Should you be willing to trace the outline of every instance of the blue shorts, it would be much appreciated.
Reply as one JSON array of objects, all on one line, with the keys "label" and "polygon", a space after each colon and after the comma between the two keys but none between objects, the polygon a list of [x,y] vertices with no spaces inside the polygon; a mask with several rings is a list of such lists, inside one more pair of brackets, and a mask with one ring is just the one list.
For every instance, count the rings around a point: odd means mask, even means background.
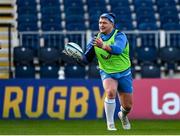
[{"label": "blue shorts", "polygon": [[133,91],[133,85],[132,85],[133,83],[131,71],[131,69],[129,69],[127,70],[122,72],[109,74],[105,72],[102,70],[100,70],[101,79],[103,80],[107,78],[111,78],[118,81],[118,91],[121,92],[128,93],[132,93]]}]

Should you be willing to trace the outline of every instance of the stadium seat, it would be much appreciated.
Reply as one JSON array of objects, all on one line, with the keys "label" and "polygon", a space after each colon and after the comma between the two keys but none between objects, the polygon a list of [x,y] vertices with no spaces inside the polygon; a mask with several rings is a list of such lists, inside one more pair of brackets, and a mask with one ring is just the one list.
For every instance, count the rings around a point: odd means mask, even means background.
[{"label": "stadium seat", "polygon": [[[59,31],[63,29],[60,23],[42,23],[42,30],[45,31]],[[60,21],[59,20],[59,22],[60,22]]]},{"label": "stadium seat", "polygon": [[174,23],[164,23],[162,27],[164,30],[180,30],[180,24]]},{"label": "stadium seat", "polygon": [[110,0],[109,3],[111,6],[112,7],[128,7],[129,6],[129,2],[126,0]]},{"label": "stadium seat", "polygon": [[141,46],[146,46],[144,47],[149,46],[153,46],[151,47],[155,46],[159,46],[157,45],[156,44],[156,38],[155,40],[156,35],[153,33],[145,33],[147,34],[143,33],[145,34],[139,34],[139,37],[141,41]]},{"label": "stadium seat", "polygon": [[66,25],[66,29],[70,31],[82,31],[86,30],[85,24],[83,23],[70,23]]},{"label": "stadium seat", "polygon": [[56,34],[58,35],[54,34],[45,34],[42,36],[44,40],[44,46],[46,47],[50,47],[58,49],[60,52],[64,49],[64,43],[65,35],[60,35]]},{"label": "stadium seat", "polygon": [[140,23],[154,23],[155,25],[156,21],[155,16],[149,15],[139,15],[141,16],[137,16],[137,22]]},{"label": "stadium seat", "polygon": [[17,10],[17,13],[20,14],[37,14],[37,9],[35,5],[33,6],[24,6],[26,7],[22,6],[24,7],[19,6]]},{"label": "stadium seat", "polygon": [[69,4],[67,8],[65,8],[65,12],[66,16],[71,15],[82,15],[83,17],[84,13],[83,6],[78,5],[78,6],[73,7],[69,7]]},{"label": "stadium seat", "polygon": [[106,7],[106,3],[105,0],[88,0],[87,3],[89,8],[96,7]]},{"label": "stadium seat", "polygon": [[179,57],[180,51],[180,49],[175,47],[169,46],[165,46],[167,47],[160,48],[160,58],[162,62],[162,66],[164,63],[165,69],[165,71],[166,69],[168,73],[171,69],[172,71],[173,69],[173,71],[177,68],[175,67],[177,62],[180,60],[180,55]]},{"label": "stadium seat", "polygon": [[158,30],[158,28],[156,24],[154,23],[140,23],[138,26],[139,30]]},{"label": "stadium seat", "polygon": [[178,16],[178,12],[176,8],[173,6],[174,7],[169,6],[167,7],[163,7],[159,9],[160,16],[167,15],[174,15]]},{"label": "stadium seat", "polygon": [[21,43],[22,41],[22,46],[27,47],[28,47],[34,50],[35,54],[36,55],[37,55],[37,51],[40,47],[40,42],[39,35],[37,34],[25,34],[23,36],[22,34],[22,39]]},{"label": "stadium seat", "polygon": [[153,4],[152,0],[135,0],[134,3],[135,7],[152,7],[153,5]]},{"label": "stadium seat", "polygon": [[69,64],[65,66],[65,78],[85,78],[86,74],[85,67],[84,67],[77,65],[71,64]]},{"label": "stadium seat", "polygon": [[[90,19],[92,19],[92,16],[96,16],[96,19],[98,17],[103,13],[107,13],[108,12],[106,7],[92,7],[88,9],[88,13],[90,17]],[[92,20],[90,20],[90,21],[91,21]]]},{"label": "stadium seat", "polygon": [[40,68],[40,78],[58,78],[59,76],[58,71],[59,73],[59,66],[57,65],[41,65]]},{"label": "stadium seat", "polygon": [[117,15],[124,15],[131,16],[131,11],[129,7],[116,7],[112,9],[112,12],[116,14]]},{"label": "stadium seat", "polygon": [[175,8],[176,4],[174,0],[158,0],[157,3],[157,5],[159,9],[163,7],[167,7],[174,6]]},{"label": "stadium seat", "polygon": [[155,47],[151,47],[147,46],[145,47],[141,46],[143,47],[137,47],[136,50],[137,59],[141,65],[143,63],[148,63],[146,62],[151,63],[155,63],[157,61],[158,57],[158,52],[156,47],[154,46]]},{"label": "stadium seat", "polygon": [[161,73],[160,68],[158,65],[150,64],[145,64],[141,66],[141,78],[160,78],[161,77]]},{"label": "stadium seat", "polygon": [[174,64],[178,61],[180,60],[179,53],[180,55],[180,49],[175,47],[169,46],[165,46],[167,47],[160,48],[160,56],[161,60],[168,64]]},{"label": "stadium seat", "polygon": [[93,23],[91,23],[89,28],[91,29],[89,30],[93,30],[98,31],[99,30],[99,26],[97,22]]},{"label": "stadium seat", "polygon": [[41,47],[38,52],[39,63],[42,64],[47,65],[48,64],[52,64],[57,65],[59,62],[59,57],[60,53],[57,49],[50,47]]},{"label": "stadium seat", "polygon": [[37,24],[38,19],[36,14],[19,14],[18,17],[18,23],[31,23],[36,22]]},{"label": "stadium seat", "polygon": [[65,0],[64,3],[65,6],[74,7],[83,6],[83,1],[81,0]]},{"label": "stadium seat", "polygon": [[36,0],[25,0],[27,1],[21,0],[17,0],[16,2],[18,6],[23,7],[30,7],[36,5]]},{"label": "stadium seat", "polygon": [[15,67],[15,78],[35,78],[35,72],[36,74],[35,69],[36,68],[32,65],[21,64]]},{"label": "stadium seat", "polygon": [[37,31],[38,29],[37,23],[35,22],[32,22],[28,23],[18,23],[18,30],[21,31]]},{"label": "stadium seat", "polygon": [[15,66],[20,64],[33,65],[34,56],[35,54],[34,52],[31,48],[20,46],[16,47],[14,47],[13,54],[13,56],[14,60],[13,58]]},{"label": "stadium seat", "polygon": [[87,70],[88,79],[97,78],[95,79],[100,79],[100,75],[98,66],[94,64],[93,64],[89,65],[89,67],[88,72]]},{"label": "stadium seat", "polygon": [[177,15],[165,15],[160,17],[161,24],[162,26],[167,23],[174,23],[179,24],[179,19]]},{"label": "stadium seat", "polygon": [[53,6],[60,5],[59,0],[40,0],[40,2],[41,6],[52,7]]}]

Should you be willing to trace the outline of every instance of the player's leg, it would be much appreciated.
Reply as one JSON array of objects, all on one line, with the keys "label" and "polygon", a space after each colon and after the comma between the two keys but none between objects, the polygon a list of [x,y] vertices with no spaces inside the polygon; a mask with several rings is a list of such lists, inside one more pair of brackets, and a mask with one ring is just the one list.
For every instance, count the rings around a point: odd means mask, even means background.
[{"label": "player's leg", "polygon": [[117,81],[111,78],[107,78],[103,80],[103,86],[106,93],[106,97],[104,102],[105,114],[106,114],[107,128],[109,130],[118,130],[115,128],[114,119],[114,114],[116,106],[115,97],[116,97],[117,87],[118,84]]},{"label": "player's leg", "polygon": [[130,123],[128,119],[128,116],[127,116],[131,109],[132,105],[132,94],[128,93],[119,93],[119,98],[121,103],[120,112],[118,112],[118,115],[122,123],[123,128],[126,129],[131,129],[131,127]]},{"label": "player's leg", "polygon": [[123,77],[118,80],[118,96],[121,104],[120,111],[118,114],[119,118],[121,119],[122,125],[124,129],[131,129],[131,126],[127,116],[130,111],[132,107],[132,93],[133,89],[132,84],[132,76],[130,75]]}]

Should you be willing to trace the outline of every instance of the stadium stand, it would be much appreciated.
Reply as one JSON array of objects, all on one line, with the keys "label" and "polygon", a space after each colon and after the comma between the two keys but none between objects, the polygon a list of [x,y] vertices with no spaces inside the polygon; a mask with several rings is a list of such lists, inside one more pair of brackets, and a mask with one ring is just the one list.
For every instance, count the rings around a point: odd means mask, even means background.
[{"label": "stadium stand", "polygon": [[[17,43],[14,43],[14,38],[18,39],[17,38],[16,28],[17,24],[16,20],[16,7],[15,0],[1,0],[0,3],[0,44],[2,49],[0,49],[0,79],[6,79],[10,77],[9,69],[10,65],[12,65],[13,64],[9,63],[9,51],[8,47],[10,42],[12,42],[16,47]],[[8,35],[10,35],[9,31],[11,31],[12,35],[10,36]],[[11,40],[9,39],[11,36]]]},{"label": "stadium stand", "polygon": [[[179,0],[25,0],[16,0],[17,9],[15,13],[17,14],[17,28],[19,36],[19,45],[29,50],[33,50],[35,60],[37,60],[37,64],[31,66],[40,67],[38,72],[35,68],[36,73],[39,73],[41,78],[58,78],[58,73],[60,66],[64,67],[65,77],[68,78],[72,77],[85,78],[97,78],[99,77],[98,73],[92,71],[97,71],[97,67],[94,65],[89,65],[87,69],[72,65],[73,60],[64,57],[61,53],[66,42],[72,41],[78,44],[85,50],[87,41],[98,31],[98,17],[104,12],[112,12],[116,14],[116,28],[125,31],[129,40],[131,51],[130,53],[133,66],[134,75],[135,79],[137,74],[140,74],[142,78],[149,78],[162,77],[162,72],[169,70],[171,66],[168,67],[165,65],[175,63],[175,70],[176,74],[180,71],[179,64],[180,60],[177,60],[173,57],[177,54],[169,51],[172,49],[179,52],[180,46],[180,11]],[[16,67],[17,59],[15,57],[17,48],[14,48],[14,59],[15,72],[18,72]],[[24,72],[29,70],[30,68],[23,65],[28,65],[23,63],[21,67]],[[54,60],[56,57],[55,63],[45,63],[50,59]],[[168,61],[166,58],[167,56],[171,58]],[[50,53],[48,49],[55,51]],[[41,50],[46,50],[43,54]],[[34,74],[31,68],[31,74]]]},{"label": "stadium stand", "polygon": [[85,78],[86,74],[85,67],[84,67],[77,65],[73,64],[69,64],[65,66],[65,78]]},{"label": "stadium stand", "polygon": [[87,73],[88,79],[99,79],[100,78],[99,69],[97,65],[96,64],[92,64],[90,65],[89,66],[89,70],[88,68]]},{"label": "stadium stand", "polygon": [[144,78],[160,78],[161,76],[161,71],[159,66],[152,64],[145,64],[147,65],[143,65],[141,68],[141,77]]}]

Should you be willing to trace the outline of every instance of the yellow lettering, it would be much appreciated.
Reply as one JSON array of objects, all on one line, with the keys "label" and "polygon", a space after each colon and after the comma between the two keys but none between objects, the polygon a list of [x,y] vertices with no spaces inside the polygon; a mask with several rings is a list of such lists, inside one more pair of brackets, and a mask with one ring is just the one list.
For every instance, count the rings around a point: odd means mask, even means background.
[{"label": "yellow lettering", "polygon": [[103,116],[104,104],[105,92],[101,98],[100,89],[97,87],[93,87],[93,90],[95,98],[97,109],[97,113],[96,114],[97,118],[102,118]]},{"label": "yellow lettering", "polygon": [[61,94],[62,97],[66,97],[67,95],[67,87],[53,87],[49,92],[48,97],[48,101],[47,112],[50,117],[56,117],[60,119],[65,119],[65,114],[66,100],[56,100],[56,104],[59,106],[59,110],[56,112],[54,112],[54,104],[55,96],[57,93]]},{"label": "yellow lettering", "polygon": [[[4,102],[3,109],[3,116],[4,118],[8,118],[9,116],[9,112],[12,107],[15,117],[20,118],[21,116],[19,104],[22,102],[23,98],[23,92],[21,88],[19,87],[12,86],[10,87],[6,87],[5,92]],[[14,93],[16,93],[16,98],[12,100],[11,99],[11,95]]]},{"label": "yellow lettering", "polygon": [[28,117],[36,117],[36,118],[40,116],[43,112],[44,103],[45,91],[45,87],[40,87],[39,90],[37,104],[37,109],[34,113],[32,110],[33,100],[34,88],[32,87],[28,87],[27,92],[26,104],[25,111]]},{"label": "yellow lettering", "polygon": [[[88,105],[87,101],[89,97],[89,91],[84,87],[72,87],[71,91],[70,104],[69,117],[72,118],[76,118],[80,117],[78,118],[85,116],[87,113],[88,109]],[[76,107],[78,106],[81,106],[81,110],[80,111],[76,111]],[[81,95],[83,96],[77,99],[78,92],[79,93],[83,94]]]}]

